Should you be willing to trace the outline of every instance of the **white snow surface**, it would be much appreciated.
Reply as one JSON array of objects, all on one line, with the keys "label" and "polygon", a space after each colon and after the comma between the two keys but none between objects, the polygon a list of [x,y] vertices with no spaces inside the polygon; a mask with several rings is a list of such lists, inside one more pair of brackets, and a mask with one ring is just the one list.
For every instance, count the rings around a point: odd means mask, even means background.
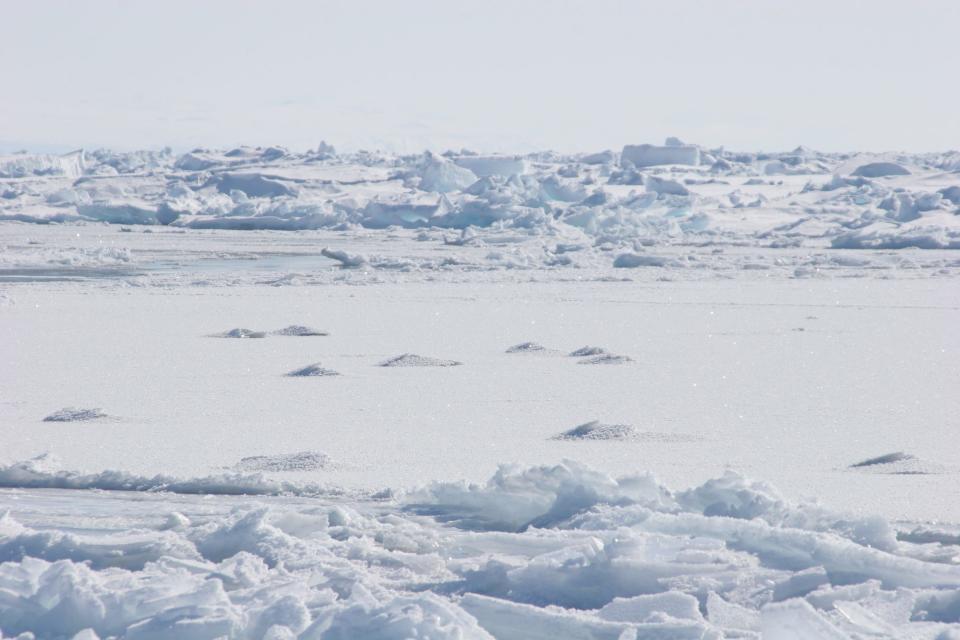
[{"label": "white snow surface", "polygon": [[[960,402],[960,235],[956,154],[755,154],[700,149],[702,164],[619,168],[617,154],[500,156],[292,153],[277,147],[219,150],[3,158],[0,169],[0,636],[47,638],[749,638],[960,638],[960,504],[956,499]],[[892,162],[910,173],[855,175],[857,167]]]}]

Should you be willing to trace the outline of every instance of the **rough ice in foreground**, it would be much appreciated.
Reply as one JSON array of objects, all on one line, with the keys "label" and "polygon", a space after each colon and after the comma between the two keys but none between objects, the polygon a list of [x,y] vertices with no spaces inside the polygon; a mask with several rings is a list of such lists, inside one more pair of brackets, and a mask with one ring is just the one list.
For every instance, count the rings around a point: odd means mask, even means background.
[{"label": "rough ice in foreground", "polygon": [[[572,462],[540,467],[503,466],[486,484],[437,483],[382,501],[275,498],[248,499],[211,513],[208,500],[194,498],[165,509],[166,496],[150,493],[151,510],[131,517],[123,531],[93,521],[82,532],[61,529],[55,521],[39,528],[24,523],[37,517],[20,499],[0,519],[0,625],[5,637],[30,632],[41,638],[71,637],[87,628],[100,637],[377,638],[752,638],[762,629],[765,638],[950,638],[960,618],[960,567],[928,555],[929,547],[899,540],[885,520],[833,512],[814,504],[785,502],[773,488],[732,473],[685,491],[672,491],[647,474],[613,478]],[[0,467],[3,486],[30,487],[72,476],[37,463]],[[277,470],[323,454],[248,457],[249,464]],[[74,502],[92,513],[109,504],[102,493],[76,492]],[[196,481],[170,479],[173,490]]]}]

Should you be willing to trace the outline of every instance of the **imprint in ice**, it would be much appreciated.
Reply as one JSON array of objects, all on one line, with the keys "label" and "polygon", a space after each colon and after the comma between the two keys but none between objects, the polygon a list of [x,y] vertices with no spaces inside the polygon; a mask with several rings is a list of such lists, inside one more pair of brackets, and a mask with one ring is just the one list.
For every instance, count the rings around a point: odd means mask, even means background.
[{"label": "imprint in ice", "polygon": [[100,408],[85,409],[81,409],[69,407],[60,410],[43,418],[43,422],[74,422],[89,421],[108,417]]},{"label": "imprint in ice", "polygon": [[446,367],[462,365],[462,362],[422,356],[409,353],[405,353],[382,362],[378,366],[385,367]]}]

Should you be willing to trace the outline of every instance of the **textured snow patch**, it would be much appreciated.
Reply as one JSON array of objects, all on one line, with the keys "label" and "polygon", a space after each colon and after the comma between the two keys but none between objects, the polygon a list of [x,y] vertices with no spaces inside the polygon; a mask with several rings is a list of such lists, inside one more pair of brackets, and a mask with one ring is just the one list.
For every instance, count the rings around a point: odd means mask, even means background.
[{"label": "textured snow patch", "polygon": [[409,353],[405,353],[382,362],[379,366],[384,367],[446,367],[462,365],[462,362],[423,356]]},{"label": "textured snow patch", "polygon": [[244,328],[235,328],[215,335],[212,337],[233,338],[243,339],[252,338],[263,338],[267,336],[266,332],[260,331],[256,331]]},{"label": "textured snow patch", "polygon": [[555,440],[624,440],[633,439],[637,434],[632,426],[624,424],[604,424],[597,421],[594,421],[577,426],[554,437]]},{"label": "textured snow patch", "polygon": [[284,328],[271,332],[275,335],[288,336],[306,337],[313,336],[328,336],[329,333],[309,327],[300,325],[291,325]]},{"label": "textured snow patch", "polygon": [[285,374],[288,377],[319,377],[336,376],[340,375],[337,371],[325,368],[319,363],[314,363],[298,369],[297,369]]},{"label": "textured snow patch", "polygon": [[330,457],[325,453],[313,451],[303,451],[295,453],[271,455],[259,455],[242,458],[234,467],[237,471],[252,472],[260,471],[265,472],[313,471],[322,469],[330,463]]},{"label": "textured snow patch", "polygon": [[670,443],[683,443],[696,442],[703,439],[699,435],[650,431],[640,431],[628,424],[605,424],[598,421],[591,421],[554,436],[552,440],[577,441],[618,440],[623,441]]},{"label": "textured snow patch", "polygon": [[89,421],[109,417],[101,409],[97,408],[88,409],[70,408],[64,408],[43,418],[43,422],[76,422]]}]

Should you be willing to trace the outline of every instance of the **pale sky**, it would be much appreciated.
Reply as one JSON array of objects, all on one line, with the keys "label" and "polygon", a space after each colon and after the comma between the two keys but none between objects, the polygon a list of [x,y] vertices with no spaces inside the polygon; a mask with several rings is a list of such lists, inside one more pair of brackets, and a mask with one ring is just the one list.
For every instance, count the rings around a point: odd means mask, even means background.
[{"label": "pale sky", "polygon": [[314,147],[323,139],[342,149],[377,148],[407,152],[467,147],[483,151],[590,151],[676,136],[693,143],[747,150],[783,150],[802,144],[822,150],[931,151],[960,148],[960,1],[956,0],[793,0],[591,0],[587,1],[477,0],[385,0],[241,2],[237,0],[76,1],[0,0],[0,150],[86,147],[141,148],[280,144],[298,150]]}]

